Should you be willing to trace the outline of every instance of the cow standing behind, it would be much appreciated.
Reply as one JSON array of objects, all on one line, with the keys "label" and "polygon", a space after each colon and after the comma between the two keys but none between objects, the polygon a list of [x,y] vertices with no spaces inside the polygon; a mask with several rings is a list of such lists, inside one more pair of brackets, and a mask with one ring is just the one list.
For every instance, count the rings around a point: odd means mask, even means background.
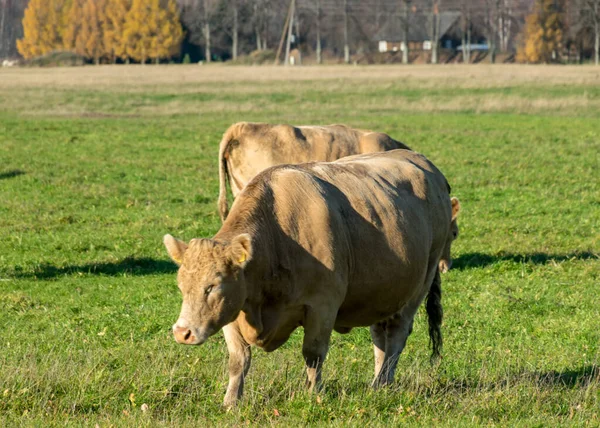
[{"label": "cow standing behind", "polygon": [[164,243],[172,259],[179,264],[178,284],[184,298],[180,316],[172,330],[178,343],[200,345],[223,327],[229,353],[229,383],[224,402],[226,406],[234,405],[242,395],[244,379],[250,366],[252,344],[271,352],[286,342],[293,331],[301,325],[304,329],[303,351],[310,390],[318,386],[332,330],[347,334],[354,327],[369,326],[374,343],[376,387],[392,382],[398,358],[412,329],[414,315],[425,297],[434,357],[438,355],[442,344],[440,327],[442,322],[441,285],[438,263],[452,232],[451,224],[456,215],[449,194],[450,188],[443,174],[422,155],[405,149],[388,152],[354,156],[333,162],[272,167],[256,176],[238,196],[227,219],[213,239],[193,239],[187,244],[166,234]]},{"label": "cow standing behind", "polygon": [[406,145],[393,139],[386,134],[363,130],[353,129],[344,125],[312,126],[297,126],[241,122],[230,126],[223,136],[219,150],[219,174],[220,186],[218,204],[221,220],[224,221],[228,214],[227,191],[227,180],[234,198],[238,195],[247,183],[260,172],[272,166],[283,164],[296,164],[317,161],[333,161],[351,155],[386,151],[396,149],[410,149]]}]

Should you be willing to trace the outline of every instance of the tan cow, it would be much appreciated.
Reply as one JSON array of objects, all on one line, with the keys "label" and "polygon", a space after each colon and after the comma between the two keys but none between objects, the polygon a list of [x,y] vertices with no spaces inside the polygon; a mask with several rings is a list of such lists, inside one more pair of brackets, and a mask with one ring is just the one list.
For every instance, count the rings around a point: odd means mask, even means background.
[{"label": "tan cow", "polygon": [[440,328],[442,319],[441,284],[438,263],[452,232],[452,205],[447,181],[440,171],[422,155],[406,150],[394,150],[389,152],[352,156],[334,162],[276,166],[259,173],[238,196],[226,221],[213,239],[193,239],[187,244],[166,234],[163,240],[170,256],[180,266],[177,279],[183,298],[181,313],[173,329],[176,342],[198,346],[222,328],[229,352],[229,383],[224,402],[226,406],[234,405],[241,396],[251,357],[250,344],[271,352],[284,344],[297,327],[304,327],[303,351],[310,390],[318,386],[332,331],[348,333],[353,327],[370,326],[375,356],[375,387],[392,382],[397,361],[412,330],[414,315],[425,297],[434,357],[439,355],[442,339]]},{"label": "tan cow", "polygon": [[385,151],[395,149],[409,149],[406,145],[393,139],[386,134],[369,131],[353,129],[343,125],[315,126],[304,126],[276,125],[261,123],[250,123],[242,122],[231,125],[222,138],[219,151],[219,173],[220,187],[218,203],[221,218],[223,222],[228,215],[227,192],[226,184],[228,179],[234,199],[238,195],[246,184],[259,172],[269,167],[282,164],[296,164],[314,161],[333,161],[351,155]]}]

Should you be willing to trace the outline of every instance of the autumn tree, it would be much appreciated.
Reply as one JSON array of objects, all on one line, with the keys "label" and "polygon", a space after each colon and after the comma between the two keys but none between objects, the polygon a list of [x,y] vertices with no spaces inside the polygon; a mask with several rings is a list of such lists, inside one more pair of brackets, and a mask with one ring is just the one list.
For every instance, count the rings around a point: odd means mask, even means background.
[{"label": "autumn tree", "polygon": [[67,32],[70,26],[71,20],[71,10],[72,4],[79,0],[62,0],[62,3],[59,16],[60,21],[59,26],[59,31],[60,37],[63,43],[63,48],[65,41]]},{"label": "autumn tree", "polygon": [[131,58],[144,64],[149,57],[151,46],[151,42],[152,30],[151,26],[152,12],[151,6],[147,0],[133,0],[131,9],[127,13],[124,30],[124,37],[126,53]]},{"label": "autumn tree", "polygon": [[564,31],[564,19],[561,7],[564,1],[552,0],[536,0],[533,12],[527,17],[521,45],[518,50],[517,55],[517,61],[535,63],[548,63],[557,60],[559,51],[562,47]]},{"label": "autumn tree", "polygon": [[105,53],[103,34],[103,29],[105,18],[104,10],[105,10],[105,0],[86,0],[83,6],[81,28],[76,41],[77,53],[93,60],[96,64],[100,64],[100,59]]},{"label": "autumn tree", "polygon": [[160,0],[133,0],[131,8],[127,14],[124,27],[124,33],[125,47],[127,55],[143,64],[149,59],[154,59],[157,63],[160,58],[165,58],[177,54],[183,35],[176,4],[174,0],[167,0],[166,7],[162,7]]},{"label": "autumn tree", "polygon": [[127,60],[127,53],[125,35],[125,29],[127,14],[131,7],[131,0],[107,0],[106,7],[106,14],[104,24],[104,44],[106,53],[110,58],[111,62],[115,63],[117,59]]},{"label": "autumn tree", "polygon": [[157,64],[161,58],[166,58],[178,55],[183,37],[183,30],[180,23],[179,14],[175,0],[168,0],[164,8],[161,8],[158,0],[153,0],[152,13],[155,18],[152,24],[153,30],[151,56]]},{"label": "autumn tree", "polygon": [[26,59],[45,54],[54,50],[59,49],[62,45],[61,32],[60,23],[61,25],[60,11],[64,0],[31,0],[25,12],[23,22],[24,37],[17,41],[17,48],[20,54]]},{"label": "autumn tree", "polygon": [[150,39],[150,52],[149,57],[155,60],[157,64],[160,58],[159,51],[161,47],[159,43],[159,38],[158,36],[161,32],[161,25],[165,18],[165,11],[161,7],[160,0],[148,0],[150,7],[150,14],[152,18],[149,23],[151,36]]},{"label": "autumn tree", "polygon": [[64,22],[68,22],[63,32],[63,45],[66,50],[77,51],[76,42],[79,32],[80,34],[83,15],[83,0],[72,0],[70,6],[65,14],[67,18]]}]

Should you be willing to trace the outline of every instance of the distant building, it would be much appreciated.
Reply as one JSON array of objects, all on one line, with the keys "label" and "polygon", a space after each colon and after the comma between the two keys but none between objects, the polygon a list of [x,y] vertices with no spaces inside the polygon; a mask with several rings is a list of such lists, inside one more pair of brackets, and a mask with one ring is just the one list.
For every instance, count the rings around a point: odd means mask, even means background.
[{"label": "distant building", "polygon": [[[374,38],[378,45],[379,52],[396,52],[404,50],[404,21],[402,16],[396,14],[390,16],[387,21],[377,33]],[[433,43],[431,39],[431,16],[423,14],[409,14],[408,39],[409,51],[420,50],[428,51],[432,49]],[[439,31],[439,40],[441,48],[454,49],[462,43],[461,39],[460,22],[461,16],[460,12],[441,12],[439,15],[440,22]]]}]

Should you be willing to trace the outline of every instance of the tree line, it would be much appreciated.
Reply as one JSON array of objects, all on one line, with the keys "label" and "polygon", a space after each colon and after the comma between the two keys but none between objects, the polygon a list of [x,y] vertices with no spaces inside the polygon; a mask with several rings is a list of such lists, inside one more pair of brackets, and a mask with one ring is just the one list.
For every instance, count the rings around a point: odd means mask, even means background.
[{"label": "tree line", "polygon": [[32,58],[57,50],[72,51],[98,64],[103,59],[114,63],[119,59],[126,61],[132,59],[141,63],[145,63],[150,60],[158,61],[178,54],[183,36],[183,29],[180,22],[179,10],[175,0],[31,0],[24,12],[23,25],[24,36],[16,42],[17,49],[24,58]]},{"label": "tree line", "polygon": [[[488,46],[487,57],[493,63],[500,52],[512,55],[520,62],[576,61],[591,56],[598,64],[600,45],[600,0],[0,0],[0,58],[17,55],[16,48],[26,58],[54,50],[72,50],[95,62],[180,60],[189,58],[193,61],[227,60],[256,51],[281,51],[282,46],[296,48],[304,57],[311,56],[319,62],[324,60],[350,62],[377,53],[377,35],[393,18],[405,24],[402,39],[408,38],[410,25],[426,25],[430,40],[438,40],[440,16],[451,11],[461,16],[452,30],[461,41],[461,55],[464,62],[473,61],[470,47],[480,41]],[[438,43],[433,43],[427,61],[437,62],[442,48]],[[403,61],[409,62],[408,42],[401,53]]]}]

